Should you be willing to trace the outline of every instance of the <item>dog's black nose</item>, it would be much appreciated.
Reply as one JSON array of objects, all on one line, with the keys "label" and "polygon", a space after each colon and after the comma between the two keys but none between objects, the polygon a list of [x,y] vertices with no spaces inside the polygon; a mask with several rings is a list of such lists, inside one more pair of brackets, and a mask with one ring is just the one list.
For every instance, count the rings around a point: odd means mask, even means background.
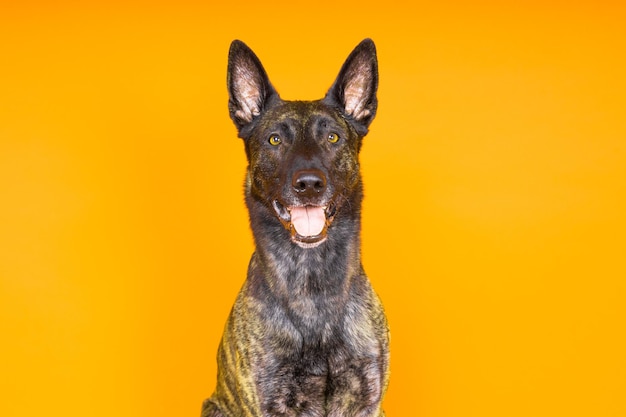
[{"label": "dog's black nose", "polygon": [[294,190],[300,195],[308,197],[317,195],[325,191],[327,183],[324,173],[319,170],[302,170],[295,173],[292,179],[292,185]]}]

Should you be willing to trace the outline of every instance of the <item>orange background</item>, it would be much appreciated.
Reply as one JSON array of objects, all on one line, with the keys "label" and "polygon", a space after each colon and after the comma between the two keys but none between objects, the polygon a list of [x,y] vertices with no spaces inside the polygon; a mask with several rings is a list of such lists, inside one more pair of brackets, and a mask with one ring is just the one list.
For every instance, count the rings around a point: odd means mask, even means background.
[{"label": "orange background", "polygon": [[2,2],[0,14],[0,416],[198,416],[201,402],[215,385],[215,355],[222,327],[245,273],[252,246],[242,194],[245,159],[243,147],[227,114],[225,74],[229,41],[240,37],[256,51],[281,95],[286,99],[322,97],[352,48],[367,35],[377,42],[380,64],[379,112],[361,154],[365,183],[363,250],[365,267],[386,306],[392,331],[392,378],[385,404],[388,416],[626,416],[626,8],[618,2],[399,2],[335,1],[224,2],[220,7],[206,2]]}]

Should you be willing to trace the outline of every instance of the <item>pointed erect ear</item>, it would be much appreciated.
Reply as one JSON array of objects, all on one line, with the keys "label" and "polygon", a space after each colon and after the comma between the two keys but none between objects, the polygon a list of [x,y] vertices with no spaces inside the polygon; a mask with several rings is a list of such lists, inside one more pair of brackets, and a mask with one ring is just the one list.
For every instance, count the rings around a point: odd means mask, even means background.
[{"label": "pointed erect ear", "polygon": [[278,95],[270,83],[266,73],[260,61],[251,49],[241,41],[236,40],[231,43],[228,62],[227,81],[229,96],[229,109],[231,117],[239,131],[251,122],[267,107],[271,100],[279,99]]},{"label": "pointed erect ear", "polygon": [[378,85],[378,68],[375,45],[371,39],[365,39],[354,49],[345,62],[336,80],[329,90],[323,101],[328,104],[338,107],[355,126],[361,134],[365,134],[369,125],[375,116],[377,105],[376,93]]}]

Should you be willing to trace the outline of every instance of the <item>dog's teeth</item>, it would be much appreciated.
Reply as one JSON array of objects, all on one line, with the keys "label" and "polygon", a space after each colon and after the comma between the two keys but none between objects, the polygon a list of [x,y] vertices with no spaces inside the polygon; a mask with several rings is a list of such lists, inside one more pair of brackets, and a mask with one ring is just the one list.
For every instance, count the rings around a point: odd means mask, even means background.
[{"label": "dog's teeth", "polygon": [[291,217],[290,210],[278,202],[278,200],[273,200],[272,203],[274,209],[277,215],[281,221],[285,222],[289,222]]}]

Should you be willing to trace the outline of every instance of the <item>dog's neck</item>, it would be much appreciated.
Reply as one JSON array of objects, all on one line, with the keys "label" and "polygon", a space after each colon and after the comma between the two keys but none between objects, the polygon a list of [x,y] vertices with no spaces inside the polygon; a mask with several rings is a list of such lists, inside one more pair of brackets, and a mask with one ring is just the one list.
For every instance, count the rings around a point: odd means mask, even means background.
[{"label": "dog's neck", "polygon": [[[314,248],[303,248],[293,243],[283,231],[275,230],[281,236],[271,241],[254,237],[257,242],[256,253],[257,260],[262,266],[267,275],[267,280],[278,289],[284,289],[289,297],[300,296],[315,296],[319,294],[335,294],[342,291],[344,285],[349,278],[361,272],[359,245],[360,237],[345,229],[352,229],[338,221],[333,226],[326,241]],[[257,243],[262,240],[264,245]]]},{"label": "dog's neck", "polygon": [[[251,218],[251,223],[264,222],[264,227],[252,227],[254,233],[266,233],[263,235],[255,235],[256,251],[251,260],[248,276],[250,283],[260,291],[269,292],[281,302],[288,310],[292,310],[309,320],[311,326],[328,318],[344,305],[352,283],[352,278],[363,274],[360,257],[360,213],[358,209],[352,213],[346,213],[335,220],[330,230],[326,241],[314,248],[303,248],[292,242],[288,233],[279,222],[273,220],[270,216],[261,218]],[[251,210],[257,214],[260,210]],[[254,202],[248,204],[260,204]]]}]

